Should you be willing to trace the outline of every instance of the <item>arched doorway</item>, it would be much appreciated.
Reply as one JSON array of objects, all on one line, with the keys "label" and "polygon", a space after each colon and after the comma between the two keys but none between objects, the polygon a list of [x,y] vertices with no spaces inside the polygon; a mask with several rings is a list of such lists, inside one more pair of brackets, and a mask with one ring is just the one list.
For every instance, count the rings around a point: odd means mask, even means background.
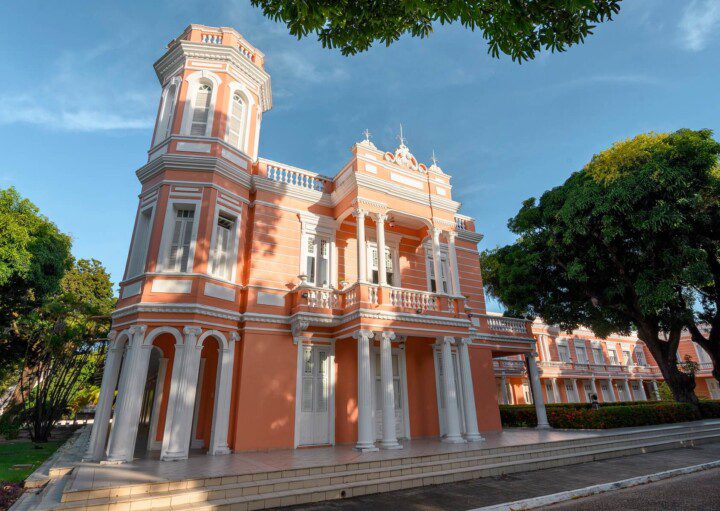
[{"label": "arched doorway", "polygon": [[219,383],[221,357],[220,355],[222,347],[221,343],[215,336],[208,336],[202,342],[202,347],[197,388],[195,399],[190,447],[192,449],[209,449],[211,439],[216,396]]}]

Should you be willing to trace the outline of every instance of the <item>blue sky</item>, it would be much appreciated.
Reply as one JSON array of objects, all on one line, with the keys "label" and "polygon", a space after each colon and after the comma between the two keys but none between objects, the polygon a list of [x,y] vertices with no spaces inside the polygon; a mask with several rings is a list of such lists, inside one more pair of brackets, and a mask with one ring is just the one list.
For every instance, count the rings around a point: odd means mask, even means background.
[{"label": "blue sky", "polygon": [[351,58],[323,48],[312,37],[299,42],[287,34],[285,27],[267,20],[246,1],[89,1],[53,2],[28,0],[1,3],[0,64],[6,71],[0,108],[0,187],[14,186],[73,238],[75,256],[99,258],[109,269],[115,283],[122,277],[140,187],[133,172],[145,162],[160,90],[151,64],[162,55],[166,44],[190,23],[233,26],[264,52],[273,83],[274,108],[265,114],[260,141],[261,156],[333,175],[349,157],[349,148],[367,127],[379,148],[394,149],[399,122],[404,125],[409,147],[425,163],[434,148],[444,170],[453,176],[453,197],[463,203],[462,211],[476,218],[485,248],[513,241],[505,225],[524,200],[556,185],[613,142],[645,131],[668,131],[683,127],[720,129],[720,103],[718,93],[720,34],[720,0],[626,0],[616,21],[599,26],[586,43],[561,54],[542,53],[535,61],[519,65],[507,58],[491,59],[481,35],[458,27],[439,27],[428,40],[406,38],[386,49],[383,45]]}]

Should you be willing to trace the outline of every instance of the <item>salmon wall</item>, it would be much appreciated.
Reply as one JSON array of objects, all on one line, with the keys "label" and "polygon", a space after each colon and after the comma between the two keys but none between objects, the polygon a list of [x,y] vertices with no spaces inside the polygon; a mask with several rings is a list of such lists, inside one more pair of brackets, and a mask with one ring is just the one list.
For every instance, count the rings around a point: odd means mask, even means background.
[{"label": "salmon wall", "polygon": [[437,399],[435,369],[432,345],[434,344],[434,339],[428,338],[408,338],[405,347],[410,429],[411,438],[439,436],[439,421]]},{"label": "salmon wall", "polygon": [[289,333],[246,332],[241,346],[242,352],[242,368],[240,373],[234,436],[234,449],[239,451],[265,449],[292,448],[294,444],[294,428],[297,350]]},{"label": "salmon wall", "polygon": [[201,393],[198,410],[196,434],[195,438],[203,440],[203,444],[205,448],[209,448],[214,404],[216,389],[216,382],[219,353],[219,343],[214,338],[210,337],[204,343],[201,354],[201,358],[205,360],[203,374],[203,379],[199,387]]},{"label": "salmon wall", "polygon": [[158,418],[157,427],[155,438],[156,441],[162,441],[164,432],[172,375],[175,347],[175,339],[169,332],[158,336],[153,342],[153,346],[157,346],[162,352],[162,357],[168,359],[163,384],[162,396]]},{"label": "salmon wall", "polygon": [[357,421],[358,417],[357,398],[358,381],[357,364],[357,340],[349,338],[337,342],[335,346],[335,437],[336,443],[355,443],[357,439]]},{"label": "salmon wall", "polygon": [[479,431],[498,431],[502,429],[500,416],[496,392],[497,390],[492,360],[492,354],[491,349],[475,347],[469,347],[469,352],[475,399],[478,427]]}]

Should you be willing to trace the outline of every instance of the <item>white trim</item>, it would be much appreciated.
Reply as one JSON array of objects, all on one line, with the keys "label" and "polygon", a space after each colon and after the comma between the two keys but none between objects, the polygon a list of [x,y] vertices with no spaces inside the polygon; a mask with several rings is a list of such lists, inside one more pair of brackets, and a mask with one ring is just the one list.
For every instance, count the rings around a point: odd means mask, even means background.
[{"label": "white trim", "polygon": [[232,233],[232,248],[227,257],[231,258],[232,264],[228,281],[233,283],[237,280],[238,251],[241,234],[240,227],[242,219],[242,211],[236,211],[225,206],[220,203],[219,193],[216,199],[213,217],[213,222],[211,232],[211,238],[209,248],[207,266],[207,273],[212,276],[221,280],[225,281],[226,279],[210,272],[211,260],[214,255],[214,251],[217,235],[217,224],[220,214],[223,213],[227,216],[234,219],[234,229]]},{"label": "white trim", "polygon": [[207,121],[205,130],[204,137],[209,137],[212,133],[215,114],[215,107],[219,89],[222,82],[218,75],[208,70],[202,70],[191,74],[185,79],[187,89],[185,97],[185,106],[183,114],[182,124],[180,132],[185,135],[190,135],[191,131],[192,119],[195,108],[195,103],[199,85],[204,81],[210,81],[212,89]]},{"label": "white trim", "polygon": [[168,200],[166,209],[159,253],[156,268],[156,272],[166,273],[167,260],[169,247],[172,241],[172,231],[174,227],[176,211],[184,206],[191,206],[194,208],[193,219],[194,220],[188,257],[188,267],[186,272],[171,272],[181,274],[193,272],[194,266],[195,250],[199,225],[201,220],[202,200],[198,200],[176,199],[172,198]]}]

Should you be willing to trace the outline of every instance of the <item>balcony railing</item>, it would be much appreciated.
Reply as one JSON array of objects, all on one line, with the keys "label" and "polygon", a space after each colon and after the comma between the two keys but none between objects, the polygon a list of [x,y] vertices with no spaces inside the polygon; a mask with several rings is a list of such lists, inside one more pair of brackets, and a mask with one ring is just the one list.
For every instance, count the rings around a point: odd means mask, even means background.
[{"label": "balcony railing", "polygon": [[485,316],[488,327],[491,331],[516,333],[526,333],[528,329],[528,321],[520,319],[495,316]]},{"label": "balcony railing", "polygon": [[415,310],[427,311],[438,311],[438,300],[436,295],[431,293],[406,289],[396,288],[390,288],[390,302],[392,306]]},{"label": "balcony railing", "polygon": [[521,373],[525,372],[525,364],[523,361],[519,360],[494,359],[493,362],[494,369],[506,372]]}]

